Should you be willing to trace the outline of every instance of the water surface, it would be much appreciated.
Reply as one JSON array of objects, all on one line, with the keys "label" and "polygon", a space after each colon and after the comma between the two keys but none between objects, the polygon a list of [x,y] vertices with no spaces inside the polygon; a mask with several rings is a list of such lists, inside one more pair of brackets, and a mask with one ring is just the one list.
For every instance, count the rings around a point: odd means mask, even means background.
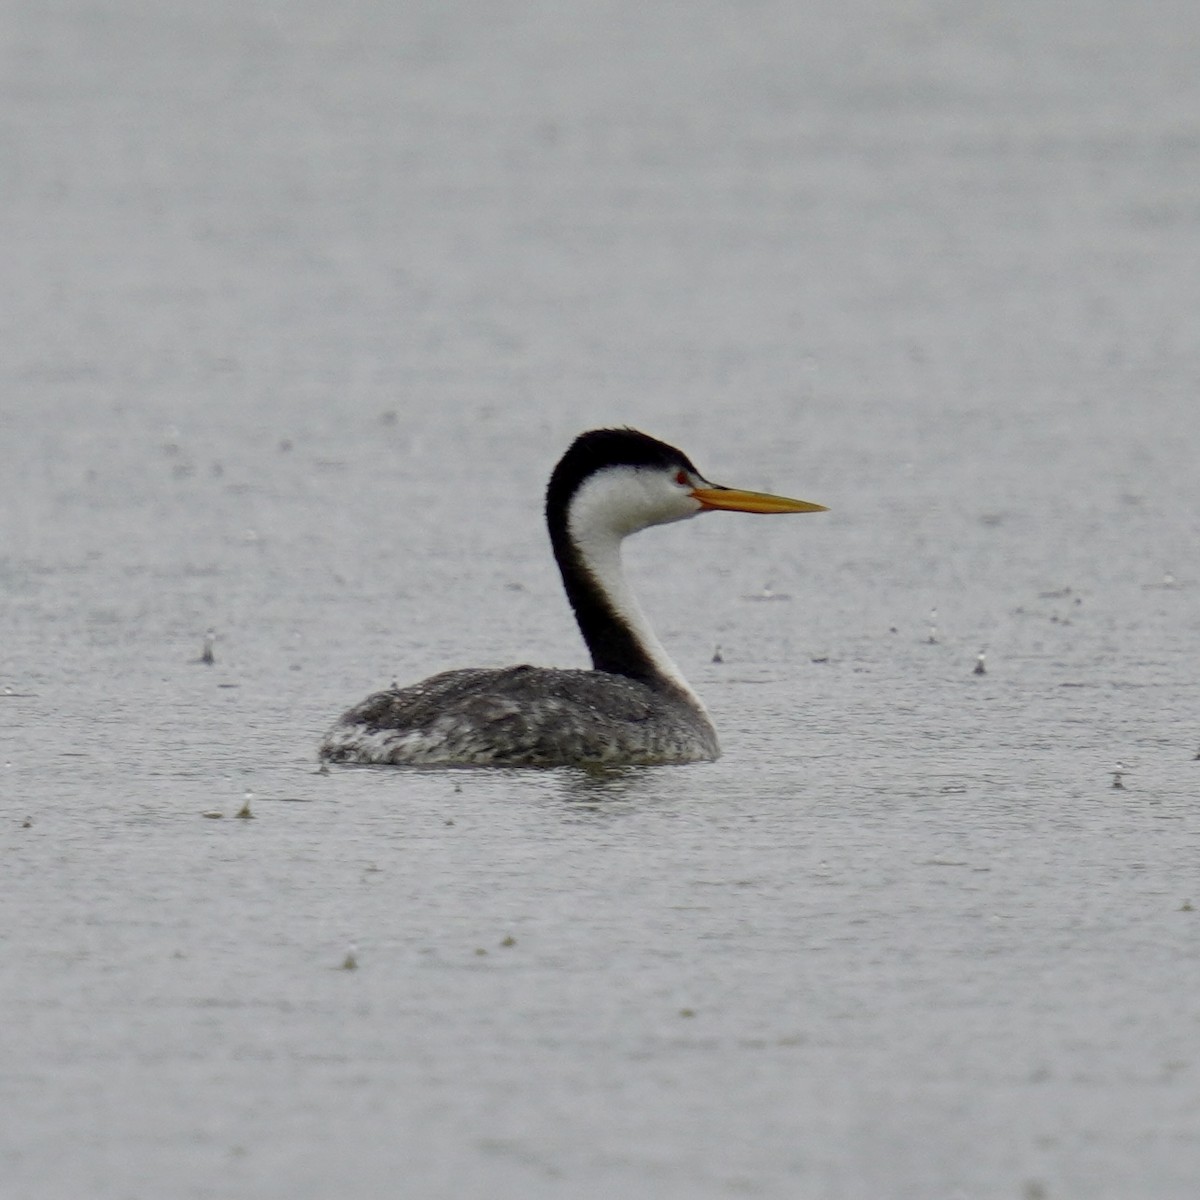
[{"label": "water surface", "polygon": [[[742,4],[582,5],[64,4],[11,4],[4,12],[4,272],[0,693],[5,1194],[20,1197],[796,1197],[1192,1197],[1200,1170],[1197,605],[1200,18],[1193,4]],[[714,480],[828,503],[820,518],[713,517],[648,533],[629,546],[629,568],[665,642],[712,709],[726,752],[714,766],[616,773],[315,771],[315,743],[336,713],[377,687],[455,665],[583,662],[540,525],[542,480],[580,428],[628,422],[682,446]],[[196,662],[212,626],[216,664]]]}]

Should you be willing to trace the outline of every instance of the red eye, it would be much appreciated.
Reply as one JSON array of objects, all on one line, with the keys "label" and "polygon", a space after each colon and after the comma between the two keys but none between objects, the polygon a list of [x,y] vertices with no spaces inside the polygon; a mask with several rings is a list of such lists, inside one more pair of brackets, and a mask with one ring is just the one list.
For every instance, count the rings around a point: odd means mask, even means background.
[{"label": "red eye", "polygon": [[675,478],[675,482],[681,486],[688,486],[690,482],[689,476],[685,470],[681,469],[677,471]]}]

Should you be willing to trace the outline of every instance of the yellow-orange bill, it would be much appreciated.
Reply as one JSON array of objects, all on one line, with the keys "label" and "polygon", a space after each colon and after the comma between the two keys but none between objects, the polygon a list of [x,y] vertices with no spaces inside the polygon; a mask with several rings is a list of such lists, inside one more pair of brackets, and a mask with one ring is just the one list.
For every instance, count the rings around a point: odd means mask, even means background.
[{"label": "yellow-orange bill", "polygon": [[766,514],[785,513],[806,513],[828,511],[824,505],[769,494],[717,487],[692,489],[692,496],[699,501],[704,509],[723,510]]}]

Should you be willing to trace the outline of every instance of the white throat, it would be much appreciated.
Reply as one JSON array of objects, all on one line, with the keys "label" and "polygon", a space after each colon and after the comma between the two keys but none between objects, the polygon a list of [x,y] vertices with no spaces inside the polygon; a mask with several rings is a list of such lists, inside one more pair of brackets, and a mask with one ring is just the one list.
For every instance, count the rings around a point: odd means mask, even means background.
[{"label": "white throat", "polygon": [[700,504],[680,489],[668,486],[661,473],[628,469],[602,473],[587,481],[572,498],[567,518],[568,533],[577,550],[580,562],[604,594],[614,614],[629,628],[657,672],[688,698],[701,712],[708,712],[657,637],[627,581],[621,559],[621,544],[625,536],[652,525],[686,519],[700,512]]}]

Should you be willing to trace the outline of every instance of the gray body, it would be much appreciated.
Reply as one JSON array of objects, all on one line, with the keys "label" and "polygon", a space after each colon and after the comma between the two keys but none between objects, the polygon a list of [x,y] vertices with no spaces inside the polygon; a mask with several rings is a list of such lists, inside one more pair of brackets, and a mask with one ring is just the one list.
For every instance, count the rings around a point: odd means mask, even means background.
[{"label": "gray body", "polygon": [[524,665],[495,670],[465,669],[444,672],[415,685],[376,693],[347,712],[327,734],[320,748],[321,759],[343,763],[400,765],[543,767],[600,764],[649,765],[711,761],[720,755],[715,729],[691,697],[666,684],[652,684],[602,671],[551,669]]}]

